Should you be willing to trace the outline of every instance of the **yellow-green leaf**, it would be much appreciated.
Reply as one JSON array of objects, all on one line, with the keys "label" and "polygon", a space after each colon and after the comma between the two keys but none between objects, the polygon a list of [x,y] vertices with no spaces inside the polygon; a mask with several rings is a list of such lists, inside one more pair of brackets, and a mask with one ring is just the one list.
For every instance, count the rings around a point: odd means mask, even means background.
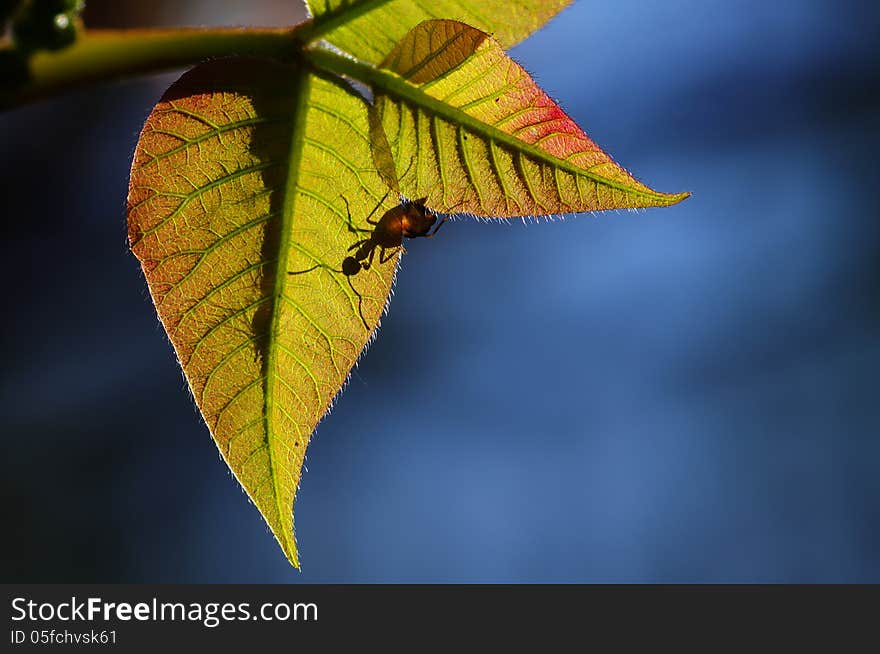
[{"label": "yellow-green leaf", "polygon": [[407,33],[420,22],[435,18],[456,19],[492,33],[506,47],[511,47],[537,30],[572,1],[570,0],[307,0],[307,4],[314,18],[312,26],[307,33],[309,39],[324,39],[363,61],[375,64],[380,62]]},{"label": "yellow-green leaf", "polygon": [[[379,212],[397,204],[372,165],[366,106],[343,85],[297,67],[252,60],[226,60],[199,66],[172,86],[149,116],[137,146],[131,175],[128,216],[130,245],[142,265],[160,318],[172,342],[196,402],[225,461],[262,514],[292,565],[300,565],[293,530],[292,507],[309,438],[377,327],[391,288],[400,253],[355,274],[342,273],[345,253],[371,229],[364,218],[384,200]],[[353,213],[349,224],[346,201]]]},{"label": "yellow-green leaf", "polygon": [[354,76],[372,85],[378,119],[386,133],[402,191],[410,197],[427,197],[429,207],[503,217],[673,205],[689,195],[656,192],[635,179],[599,148],[583,131],[488,34],[454,20],[425,21],[409,33],[377,68],[363,65],[319,49],[309,54],[317,64]]}]

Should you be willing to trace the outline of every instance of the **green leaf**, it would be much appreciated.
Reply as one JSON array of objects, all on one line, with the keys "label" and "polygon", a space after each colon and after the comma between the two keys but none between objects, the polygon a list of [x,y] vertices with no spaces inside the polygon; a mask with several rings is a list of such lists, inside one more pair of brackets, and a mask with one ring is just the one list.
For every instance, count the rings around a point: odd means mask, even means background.
[{"label": "green leaf", "polygon": [[[376,329],[390,293],[404,237],[431,236],[439,209],[488,216],[540,215],[605,209],[670,205],[688,196],[659,193],[637,181],[592,142],[486,32],[454,20],[430,20],[409,31],[375,66],[321,47],[308,47],[299,66],[244,59],[218,61],[195,68],[170,88],[148,119],[135,152],[129,196],[129,237],[133,251],[141,261],[158,314],[174,346],[195,400],[223,457],[258,508],[293,566],[299,566],[292,511],[308,440]],[[403,20],[425,11],[421,3],[349,2],[345,9],[385,21],[384,9],[419,8]],[[372,86],[374,103],[369,104],[342,78],[346,76]],[[398,192],[427,201],[398,205]],[[364,39],[378,38],[383,29],[364,29]]]},{"label": "green leaf", "polygon": [[356,78],[372,86],[378,120],[386,134],[402,192],[410,197],[426,197],[428,206],[447,211],[469,212],[475,215],[505,217],[672,205],[690,195],[658,193],[633,178],[583,132],[522,68],[506,55],[501,45],[484,32],[454,20],[425,21],[409,33],[376,68],[352,61],[325,50],[312,50],[308,56],[318,65]]},{"label": "green leaf", "polygon": [[423,21],[435,18],[456,19],[492,33],[506,47],[511,47],[540,28],[563,8],[570,4],[571,0],[306,0],[314,19],[312,28],[304,33],[309,40],[324,39],[361,60],[373,64],[379,63],[411,29]]},{"label": "green leaf", "polygon": [[[343,263],[351,246],[362,241],[371,227],[364,219],[380,204],[377,214],[398,204],[372,165],[366,105],[345,86],[301,68],[254,60],[225,60],[199,66],[176,82],[152,111],[139,140],[131,174],[128,215],[130,247],[141,261],[158,314],[175,348],[193,396],[225,461],[261,512],[292,565],[300,566],[293,531],[292,507],[309,438],[376,329],[390,293],[401,250],[388,252],[389,260],[353,274],[343,274]],[[346,201],[353,214],[349,224]]]}]

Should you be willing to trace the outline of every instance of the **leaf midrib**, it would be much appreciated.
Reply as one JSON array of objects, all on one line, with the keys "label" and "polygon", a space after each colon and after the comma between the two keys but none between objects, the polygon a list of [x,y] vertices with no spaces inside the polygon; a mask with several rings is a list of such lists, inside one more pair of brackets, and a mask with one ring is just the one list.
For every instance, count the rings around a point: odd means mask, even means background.
[{"label": "leaf midrib", "polygon": [[315,47],[304,50],[304,57],[317,68],[340,75],[346,75],[405,101],[409,102],[454,124],[463,126],[483,138],[497,142],[515,151],[521,152],[547,164],[554,166],[574,175],[584,177],[596,183],[622,192],[666,204],[674,204],[690,194],[686,193],[672,195],[633,188],[571,164],[525,142],[493,126],[478,120],[461,110],[432,97],[396,73],[369,65],[348,56],[339,55],[321,47]]},{"label": "leaf midrib", "polygon": [[289,235],[292,230],[292,223],[295,213],[296,190],[299,182],[300,163],[308,105],[310,76],[306,70],[299,69],[294,84],[297,88],[291,131],[287,178],[285,182],[279,231],[278,254],[275,265],[272,301],[272,311],[266,348],[264,424],[268,446],[268,459],[278,517],[283,540],[282,546],[292,561],[297,562],[298,558],[293,534],[286,530],[284,516],[286,511],[292,511],[291,507],[285,507],[281,501],[278,465],[274,458],[272,444],[275,432],[272,422],[273,406],[275,401],[276,363],[277,352],[282,349],[279,341],[282,298],[287,278],[288,259],[291,249]]}]

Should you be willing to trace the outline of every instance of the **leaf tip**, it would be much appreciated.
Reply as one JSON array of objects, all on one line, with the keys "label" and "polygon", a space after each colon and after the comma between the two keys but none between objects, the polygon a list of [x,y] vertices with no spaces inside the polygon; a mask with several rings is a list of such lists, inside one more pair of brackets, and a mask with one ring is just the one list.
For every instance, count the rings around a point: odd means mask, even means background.
[{"label": "leaf tip", "polygon": [[274,533],[284,554],[288,561],[296,570],[301,572],[301,565],[299,559],[294,533],[284,533],[282,534]]},{"label": "leaf tip", "polygon": [[668,195],[669,205],[670,206],[677,204],[683,201],[691,196],[691,192],[683,192],[681,193]]},{"label": "leaf tip", "polygon": [[691,192],[684,192],[672,194],[656,191],[652,191],[652,195],[650,201],[641,208],[656,207],[666,207],[678,204],[691,196]]}]

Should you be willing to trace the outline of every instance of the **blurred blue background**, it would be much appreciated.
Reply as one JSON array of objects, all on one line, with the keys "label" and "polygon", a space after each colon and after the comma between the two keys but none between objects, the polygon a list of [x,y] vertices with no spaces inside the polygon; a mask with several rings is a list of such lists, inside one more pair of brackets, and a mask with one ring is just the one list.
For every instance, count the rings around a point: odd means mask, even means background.
[{"label": "blurred blue background", "polygon": [[[603,148],[644,181],[664,192],[692,191],[693,197],[673,209],[582,216],[544,224],[455,222],[437,240],[411,243],[383,329],[312,443],[295,511],[304,572],[294,572],[224,464],[201,421],[149,300],[141,271],[126,246],[124,212],[128,170],[139,128],[173,75],[103,86],[0,115],[0,168],[6,217],[0,255],[6,319],[2,324],[2,580],[105,582],[880,582],[880,265],[880,212],[877,208],[880,8],[876,2],[683,0],[663,2],[581,0],[512,53]],[[120,3],[90,0],[87,19],[93,26],[292,23],[299,17],[293,1]]]}]

